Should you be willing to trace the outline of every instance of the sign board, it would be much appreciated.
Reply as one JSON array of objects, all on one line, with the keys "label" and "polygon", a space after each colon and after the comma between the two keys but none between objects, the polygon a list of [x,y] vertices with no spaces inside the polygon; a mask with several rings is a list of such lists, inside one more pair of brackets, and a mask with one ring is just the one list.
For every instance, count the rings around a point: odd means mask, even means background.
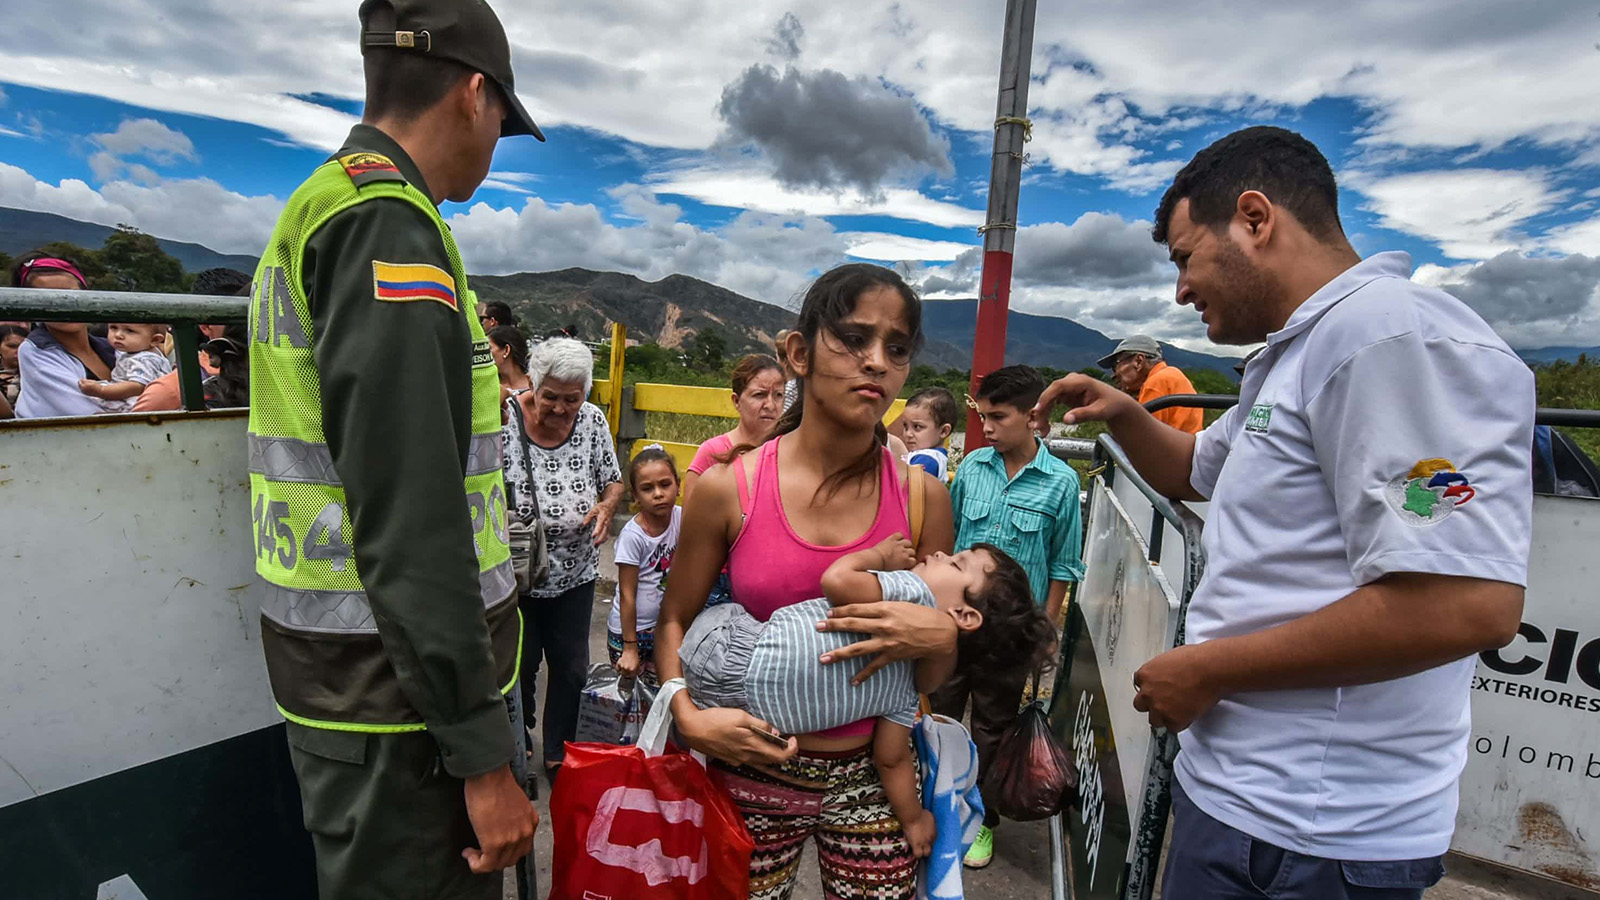
[{"label": "sign board", "polygon": [[1114,492],[1100,476],[1093,478],[1084,556],[1087,571],[1068,616],[1067,664],[1058,676],[1051,717],[1053,729],[1073,756],[1079,771],[1078,803],[1063,813],[1071,860],[1071,895],[1075,900],[1150,896],[1166,820],[1173,738],[1153,735],[1145,715],[1133,709],[1133,673],[1149,659],[1174,646],[1180,600],[1162,571],[1150,562],[1150,548]]},{"label": "sign board", "polygon": [[1600,569],[1595,550],[1600,547],[1600,500],[1541,496],[1535,498],[1528,590],[1518,637],[1504,649],[1481,654],[1473,682],[1471,739],[1452,849],[1587,888],[1600,889],[1600,746]]},{"label": "sign board", "polygon": [[0,604],[0,833],[0,897],[148,896],[157,900],[193,897],[274,898],[315,895],[310,842],[303,826],[283,725],[272,704],[259,640],[259,593],[252,565],[244,413],[151,416],[109,416],[16,423],[0,429],[0,554],[6,561]]},{"label": "sign board", "polygon": [[[1600,588],[1594,548],[1600,547],[1600,501],[1539,495],[1535,500],[1528,590],[1519,635],[1506,649],[1481,654],[1472,686],[1472,727],[1452,850],[1589,889],[1600,889],[1600,805],[1591,802],[1600,790]],[[1158,577],[1164,572],[1177,581],[1182,541],[1128,478],[1116,478],[1114,492],[1095,479],[1085,557],[1089,569],[1067,631],[1071,665],[1058,676],[1058,701],[1051,715],[1058,735],[1099,771],[1103,812],[1068,811],[1065,815],[1076,897],[1149,897],[1149,884],[1141,880],[1140,819],[1165,816],[1170,772],[1163,769],[1160,741],[1143,776],[1144,799],[1131,790],[1139,754],[1129,743],[1150,741],[1132,704],[1131,672],[1169,644],[1128,651],[1129,561],[1146,556],[1154,528],[1163,528]],[[1091,851],[1102,872],[1108,858],[1128,860],[1128,880],[1119,890],[1097,874],[1089,885],[1083,870]],[[1122,571],[1121,618],[1095,619],[1105,607],[1120,565]],[[1110,493],[1127,527],[1108,522],[1111,507],[1099,498]],[[1087,820],[1102,817],[1096,845]],[[1122,786],[1121,799],[1106,784]],[[1114,659],[1106,648],[1118,644]]]}]

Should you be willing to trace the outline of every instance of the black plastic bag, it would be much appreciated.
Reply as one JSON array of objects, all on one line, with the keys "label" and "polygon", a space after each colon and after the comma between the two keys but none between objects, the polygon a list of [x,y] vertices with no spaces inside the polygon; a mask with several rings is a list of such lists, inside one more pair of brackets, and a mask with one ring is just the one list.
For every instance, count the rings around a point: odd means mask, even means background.
[{"label": "black plastic bag", "polygon": [[1051,731],[1042,701],[1034,701],[1024,708],[999,744],[983,785],[984,793],[1001,816],[1013,820],[1028,821],[1046,818],[1065,808],[1077,786],[1078,772],[1070,756]]}]

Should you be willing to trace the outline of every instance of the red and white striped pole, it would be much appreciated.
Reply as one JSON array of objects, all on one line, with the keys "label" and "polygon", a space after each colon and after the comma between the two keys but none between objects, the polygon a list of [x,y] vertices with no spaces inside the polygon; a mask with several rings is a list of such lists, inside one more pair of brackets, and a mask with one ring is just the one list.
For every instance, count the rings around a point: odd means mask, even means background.
[{"label": "red and white striped pole", "polygon": [[[1008,0],[1006,14],[987,216],[983,228],[984,250],[969,392],[975,396],[983,376],[1003,366],[1024,143],[1031,137],[1031,126],[1026,116],[1036,4],[1036,0]],[[969,410],[965,442],[967,452],[985,445],[980,420]]]}]

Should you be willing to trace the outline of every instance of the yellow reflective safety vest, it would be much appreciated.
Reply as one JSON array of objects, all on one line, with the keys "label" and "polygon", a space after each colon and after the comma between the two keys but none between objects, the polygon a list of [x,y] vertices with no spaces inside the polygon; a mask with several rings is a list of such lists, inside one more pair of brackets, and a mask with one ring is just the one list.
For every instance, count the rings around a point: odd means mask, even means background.
[{"label": "yellow reflective safety vest", "polygon": [[251,398],[248,435],[256,572],[265,582],[262,603],[263,643],[274,697],[284,717],[301,725],[347,731],[391,732],[424,730],[422,718],[406,699],[383,646],[353,555],[351,523],[343,489],[324,435],[311,313],[303,287],[302,266],[307,241],[331,218],[353,206],[379,198],[396,198],[412,204],[437,224],[458,290],[457,307],[466,320],[473,343],[471,437],[463,484],[463,502],[469,505],[479,568],[480,587],[502,694],[515,685],[521,634],[507,534],[507,501],[501,471],[499,381],[456,244],[431,200],[403,180],[351,180],[360,169],[332,159],[318,168],[289,200],[257,269],[250,309]]}]

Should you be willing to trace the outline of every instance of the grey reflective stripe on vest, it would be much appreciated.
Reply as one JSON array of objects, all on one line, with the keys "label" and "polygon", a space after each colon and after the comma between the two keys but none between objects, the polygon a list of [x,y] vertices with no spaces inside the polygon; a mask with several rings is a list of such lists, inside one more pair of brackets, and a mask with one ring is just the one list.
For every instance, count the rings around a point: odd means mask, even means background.
[{"label": "grey reflective stripe on vest", "polygon": [[339,484],[329,449],[325,444],[308,442],[286,437],[268,437],[248,434],[249,471],[275,481],[330,485]]},{"label": "grey reflective stripe on vest", "polygon": [[[265,594],[261,607],[261,613],[286,628],[301,631],[325,633],[377,633],[372,610],[364,592],[357,591],[307,590],[284,587],[270,583],[265,584]],[[485,608],[491,607],[511,596],[515,589],[515,576],[510,560],[480,574],[480,590]]]},{"label": "grey reflective stripe on vest", "polygon": [[465,476],[469,477],[499,472],[503,465],[503,451],[500,435],[498,432],[490,434],[474,434],[470,439],[465,471]]},{"label": "grey reflective stripe on vest", "polygon": [[[341,486],[329,449],[325,443],[314,443],[286,437],[272,437],[250,434],[248,438],[249,458],[249,472],[276,481]],[[499,433],[471,435],[464,474],[469,477],[497,472],[502,468],[502,447]]]}]

